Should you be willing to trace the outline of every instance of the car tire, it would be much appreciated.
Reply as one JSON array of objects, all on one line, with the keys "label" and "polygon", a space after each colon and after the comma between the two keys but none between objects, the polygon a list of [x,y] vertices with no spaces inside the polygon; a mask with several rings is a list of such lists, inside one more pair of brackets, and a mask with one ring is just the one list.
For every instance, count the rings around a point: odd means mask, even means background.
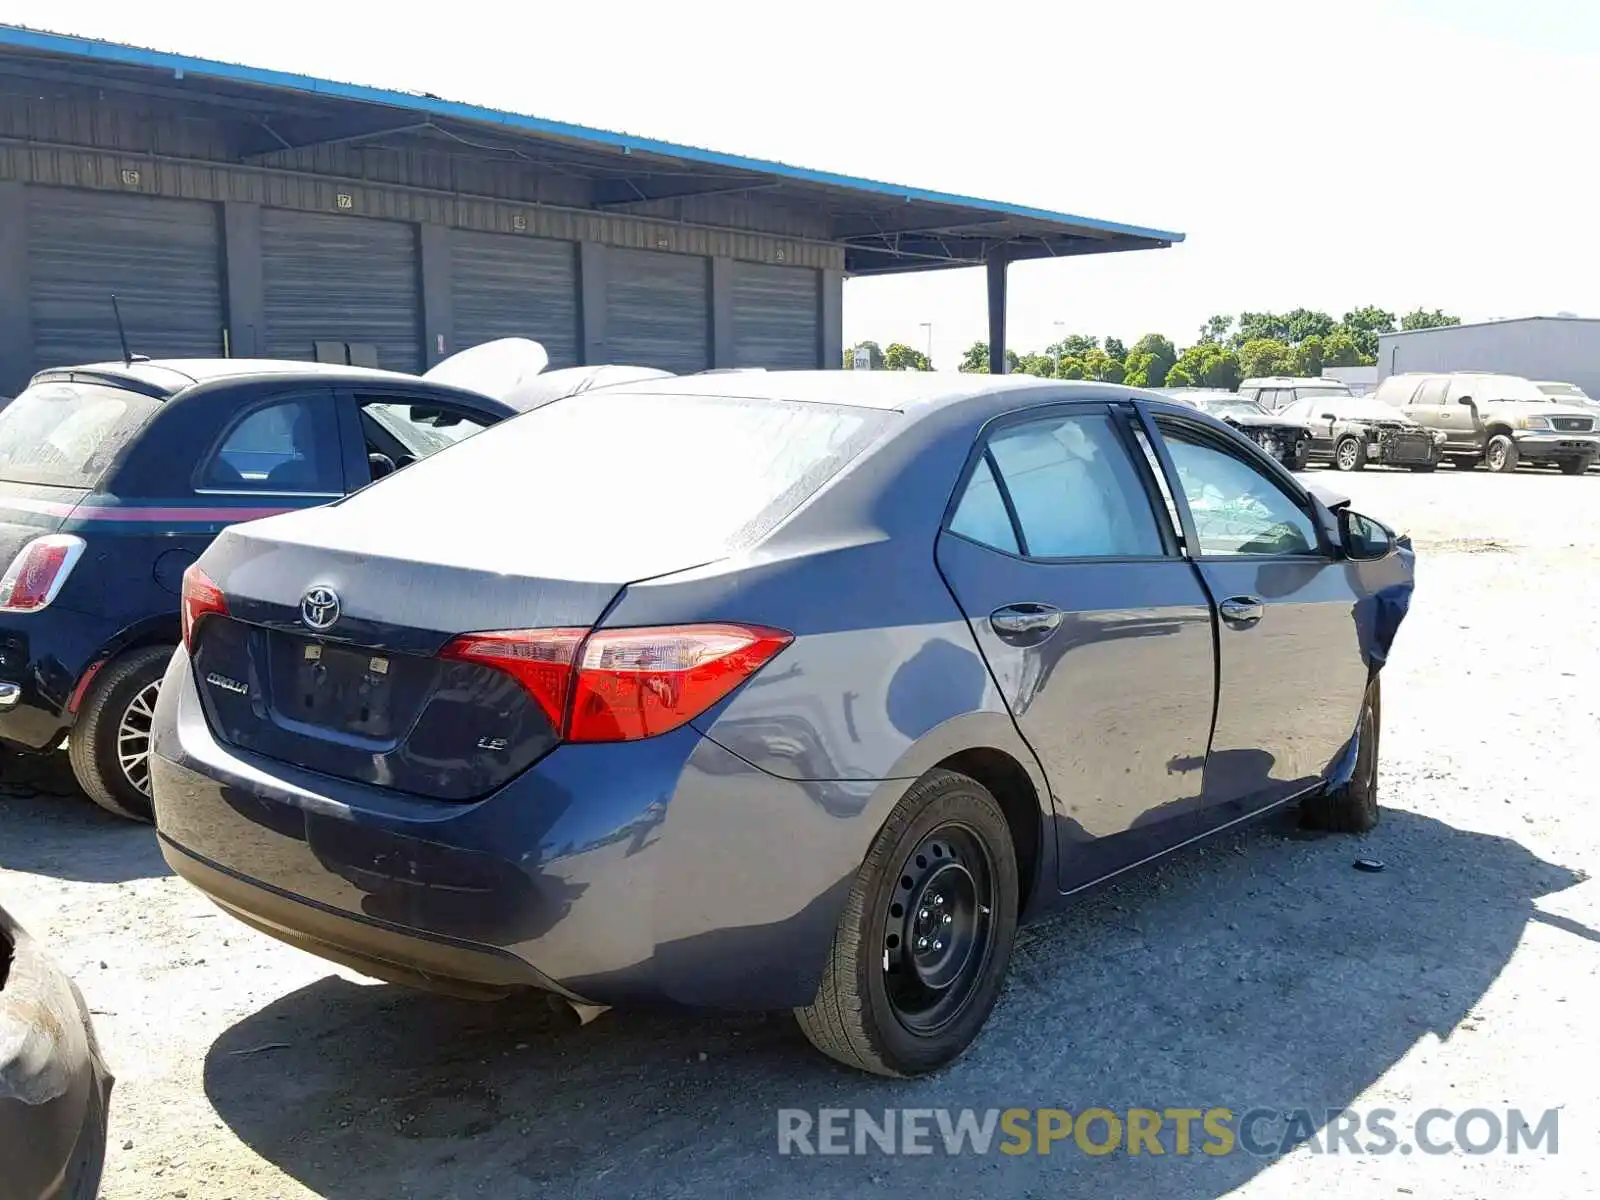
[{"label": "car tire", "polygon": [[1367,452],[1366,443],[1360,437],[1346,436],[1335,445],[1333,459],[1336,469],[1347,472],[1363,470],[1367,461]]},{"label": "car tire", "polygon": [[1581,475],[1585,473],[1591,464],[1591,460],[1585,458],[1561,459],[1558,464],[1561,473],[1571,476]]},{"label": "car tire", "polygon": [[1306,828],[1332,832],[1365,833],[1376,827],[1380,818],[1378,802],[1378,765],[1381,740],[1381,696],[1379,680],[1376,676],[1369,683],[1359,720],[1357,760],[1350,779],[1339,787],[1326,789],[1300,803],[1300,824]]},{"label": "car tire", "polygon": [[1473,470],[1477,468],[1481,461],[1480,457],[1473,455],[1451,455],[1450,460],[1456,470]]},{"label": "car tire", "polygon": [[1507,434],[1501,433],[1490,438],[1485,450],[1485,464],[1492,473],[1513,473],[1518,465],[1519,454],[1515,441]]},{"label": "car tire", "polygon": [[990,792],[968,776],[937,769],[918,780],[896,806],[873,843],[850,889],[815,1000],[794,1012],[802,1031],[816,1048],[843,1064],[882,1076],[911,1077],[939,1069],[963,1053],[983,1027],[1001,991],[1015,935],[1020,893],[1014,848],[1006,818]]},{"label": "car tire", "polygon": [[[68,738],[69,759],[77,781],[89,799],[113,814],[129,819],[148,822],[153,818],[148,769],[150,712],[174,647],[154,646],[133,650],[107,663],[95,677]],[[144,759],[132,757],[142,752]]]},{"label": "car tire", "polygon": [[1309,462],[1310,454],[1308,449],[1295,453],[1291,453],[1287,459],[1285,464],[1291,471],[1298,472],[1305,470]]}]

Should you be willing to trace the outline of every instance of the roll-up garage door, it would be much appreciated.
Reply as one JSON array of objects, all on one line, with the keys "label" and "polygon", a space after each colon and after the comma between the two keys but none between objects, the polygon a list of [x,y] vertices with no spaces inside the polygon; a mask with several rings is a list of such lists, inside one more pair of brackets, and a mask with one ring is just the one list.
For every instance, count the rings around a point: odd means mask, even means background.
[{"label": "roll-up garage door", "polygon": [[526,337],[543,344],[553,369],[578,364],[577,249],[575,243],[509,235],[456,231],[452,244],[452,299],[455,351],[503,337]]},{"label": "roll-up garage door", "polygon": [[271,357],[314,360],[317,341],[374,346],[379,367],[412,372],[420,368],[420,306],[416,227],[410,224],[278,209],[261,210],[265,337],[265,353]]},{"label": "roll-up garage door", "polygon": [[616,248],[609,253],[606,292],[606,358],[613,363],[646,366],[689,374],[709,367],[709,260],[702,257]]},{"label": "roll-up garage door", "polygon": [[224,347],[219,215],[215,206],[206,202],[29,186],[26,196],[30,304],[36,368],[119,359],[122,354],[111,297],[117,297],[131,352],[151,357],[217,357]]},{"label": "roll-up garage door", "polygon": [[732,271],[732,311],[734,366],[782,369],[816,369],[819,364],[819,273],[813,269],[735,262]]}]

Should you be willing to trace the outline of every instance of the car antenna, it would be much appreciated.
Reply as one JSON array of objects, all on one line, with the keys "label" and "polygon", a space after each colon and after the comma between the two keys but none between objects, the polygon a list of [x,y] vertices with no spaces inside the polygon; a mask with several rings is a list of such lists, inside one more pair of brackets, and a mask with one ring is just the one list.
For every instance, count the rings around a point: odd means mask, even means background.
[{"label": "car antenna", "polygon": [[125,366],[131,366],[133,360],[120,311],[117,297],[114,293],[110,296],[117,327]]}]

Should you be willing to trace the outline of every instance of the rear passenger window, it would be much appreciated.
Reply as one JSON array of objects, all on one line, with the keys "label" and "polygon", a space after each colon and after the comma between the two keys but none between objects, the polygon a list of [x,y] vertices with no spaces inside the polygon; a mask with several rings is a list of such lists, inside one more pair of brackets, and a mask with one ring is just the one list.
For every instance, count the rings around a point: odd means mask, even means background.
[{"label": "rear passenger window", "polygon": [[1084,414],[1047,419],[1003,431],[992,438],[989,449],[1018,517],[1025,555],[1037,558],[1120,557],[1159,557],[1165,552],[1149,497],[1108,415]]},{"label": "rear passenger window", "polygon": [[1448,386],[1450,381],[1446,376],[1426,379],[1407,403],[1413,405],[1441,406],[1447,403]]},{"label": "rear passenger window", "polygon": [[979,461],[950,525],[951,531],[976,542],[1015,554],[1020,552],[1013,526],[986,456]]},{"label": "rear passenger window", "polygon": [[274,403],[248,413],[229,430],[202,476],[202,487],[219,490],[328,495],[343,495],[343,475],[334,401],[331,397],[301,397]]}]

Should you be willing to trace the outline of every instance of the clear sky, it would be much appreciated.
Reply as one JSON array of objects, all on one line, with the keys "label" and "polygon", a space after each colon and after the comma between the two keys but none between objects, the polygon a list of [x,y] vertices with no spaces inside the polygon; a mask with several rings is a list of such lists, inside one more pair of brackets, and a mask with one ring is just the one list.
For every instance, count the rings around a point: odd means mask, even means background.
[{"label": "clear sky", "polygon": [[[1440,306],[1469,320],[1565,310],[1600,316],[1600,137],[1600,0],[1352,0],[1316,5],[1283,0],[989,0],[982,4],[810,1],[803,3],[420,4],[276,0],[264,5],[86,0],[0,0],[1,21],[447,97],[826,169],[1185,232],[1189,241],[1170,250],[1013,266],[1010,313],[1013,347],[1041,347],[1062,329],[1131,339],[1154,329],[1187,343],[1208,313],[1309,306],[1335,313],[1370,301],[1395,310]],[[986,331],[982,272],[959,271],[847,284],[845,337],[922,346],[932,322],[936,363],[947,366]]]}]

